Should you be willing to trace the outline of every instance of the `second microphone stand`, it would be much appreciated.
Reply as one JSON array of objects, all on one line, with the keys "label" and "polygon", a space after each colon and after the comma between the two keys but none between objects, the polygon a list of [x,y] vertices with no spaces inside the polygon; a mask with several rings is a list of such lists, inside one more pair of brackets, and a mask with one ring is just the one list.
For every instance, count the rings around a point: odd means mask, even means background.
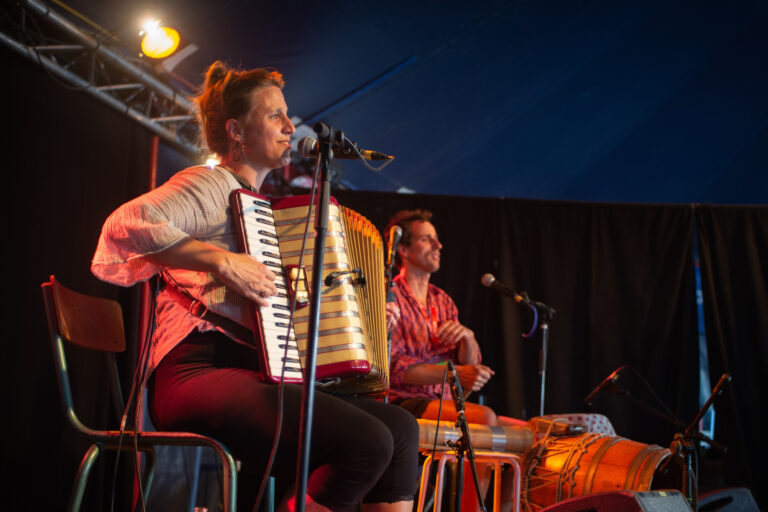
[{"label": "second microphone stand", "polygon": [[721,394],[726,384],[730,382],[732,378],[728,373],[724,373],[718,382],[705,403],[691,422],[682,432],[676,434],[670,446],[673,456],[679,456],[683,459],[682,470],[682,492],[694,512],[698,509],[698,476],[694,470],[694,457],[698,457],[699,447],[702,440],[723,453],[726,451],[726,447],[703,435],[698,429],[698,423],[717,397]]},{"label": "second microphone stand", "polygon": [[542,343],[540,351],[539,369],[540,381],[540,401],[539,416],[544,416],[544,411],[548,349],[550,330],[550,324],[556,311],[555,309],[541,302],[531,300],[528,296],[527,292],[518,293],[512,292],[514,300],[527,306],[533,311],[535,317],[533,326],[528,335],[522,335],[527,338],[535,330],[537,321],[539,323],[542,335]]},{"label": "second microphone stand", "polygon": [[698,429],[698,423],[717,397],[722,394],[725,385],[733,379],[728,373],[724,373],[719,380],[709,397],[690,424],[686,426],[681,420],[669,413],[663,412],[635,397],[628,391],[614,382],[611,390],[616,393],[625,396],[633,402],[672,424],[682,431],[675,434],[674,438],[670,445],[671,456],[656,470],[661,473],[665,472],[668,465],[675,459],[682,460],[681,492],[688,502],[691,508],[695,512],[698,506],[698,492],[697,475],[694,469],[694,459],[698,454],[700,443],[704,442],[722,453],[727,452],[727,447],[702,434]]},{"label": "second microphone stand", "polygon": [[[462,388],[457,376],[453,362],[449,360],[446,363],[449,374],[450,387],[457,413],[457,420],[456,425],[461,430],[461,435],[457,441],[453,443],[449,443],[457,452],[456,495],[455,510],[460,511],[463,488],[463,463],[465,451],[469,459],[471,470],[480,510],[487,511],[481,490],[475,462],[475,455],[471,442],[468,424],[465,414],[465,408]],[[436,489],[435,492],[441,492]]]},{"label": "second microphone stand", "polygon": [[[394,225],[389,233],[389,247],[387,251],[387,258],[385,270],[386,282],[386,297],[385,301],[388,303],[396,303],[395,295],[393,290],[394,268],[395,254],[402,235],[402,227]],[[387,361],[391,361],[391,350],[392,330],[387,331]],[[386,404],[389,401],[388,394],[382,399]]]}]

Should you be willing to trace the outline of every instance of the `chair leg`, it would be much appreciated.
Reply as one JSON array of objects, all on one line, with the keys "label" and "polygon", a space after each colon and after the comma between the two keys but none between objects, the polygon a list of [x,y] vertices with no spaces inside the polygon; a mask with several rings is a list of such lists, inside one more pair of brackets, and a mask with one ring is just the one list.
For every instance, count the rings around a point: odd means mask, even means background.
[{"label": "chair leg", "polygon": [[87,483],[88,477],[93,464],[100,454],[100,446],[95,443],[89,447],[80,464],[70,498],[68,509],[71,512],[79,512]]},{"label": "chair leg", "polygon": [[188,512],[194,512],[194,508],[196,507],[196,503],[199,486],[201,467],[201,457],[203,448],[199,446],[194,449],[193,475],[192,482],[190,486],[188,502]]},{"label": "chair leg", "polygon": [[146,459],[144,471],[144,484],[143,492],[145,503],[147,502],[150,493],[150,489],[153,481],[155,470],[156,455],[154,449],[150,449],[141,451],[146,454]]},{"label": "chair leg", "polygon": [[222,488],[224,512],[236,512],[237,488],[237,477],[235,460],[229,452],[223,449],[219,445],[211,446],[219,457],[222,464]]},{"label": "chair leg", "polygon": [[267,487],[264,499],[264,505],[262,509],[265,512],[275,512],[275,477],[271,476],[268,479]]}]

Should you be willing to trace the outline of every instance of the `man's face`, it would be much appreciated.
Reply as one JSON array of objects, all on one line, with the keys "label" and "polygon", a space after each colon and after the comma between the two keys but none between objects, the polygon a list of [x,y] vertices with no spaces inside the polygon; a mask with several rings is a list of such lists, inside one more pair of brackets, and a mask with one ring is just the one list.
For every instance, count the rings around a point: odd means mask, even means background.
[{"label": "man's face", "polygon": [[430,222],[414,221],[411,225],[411,244],[407,247],[401,247],[400,256],[404,266],[410,271],[419,271],[431,274],[440,269],[440,252],[442,245],[439,241],[434,227]]}]

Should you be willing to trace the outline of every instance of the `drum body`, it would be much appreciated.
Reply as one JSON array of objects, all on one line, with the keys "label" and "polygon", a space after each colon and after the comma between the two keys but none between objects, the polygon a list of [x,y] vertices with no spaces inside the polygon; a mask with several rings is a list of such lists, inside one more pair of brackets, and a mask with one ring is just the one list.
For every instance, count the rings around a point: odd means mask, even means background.
[{"label": "drum body", "polygon": [[[468,428],[473,449],[521,454],[529,450],[533,444],[534,433],[528,428],[521,426],[510,427],[506,426],[493,426],[469,423]],[[440,423],[439,428],[436,421],[418,418],[417,421],[419,425],[419,449],[425,451],[431,451],[434,446],[439,450],[447,450],[450,443],[456,443],[463,433],[454,423],[445,421]]]},{"label": "drum body", "polygon": [[536,511],[571,497],[610,491],[627,490],[646,491],[650,490],[653,477],[658,467],[670,454],[669,450],[656,445],[649,445],[618,437],[595,433],[586,433],[581,435],[544,438],[524,456],[522,500],[527,511]]}]

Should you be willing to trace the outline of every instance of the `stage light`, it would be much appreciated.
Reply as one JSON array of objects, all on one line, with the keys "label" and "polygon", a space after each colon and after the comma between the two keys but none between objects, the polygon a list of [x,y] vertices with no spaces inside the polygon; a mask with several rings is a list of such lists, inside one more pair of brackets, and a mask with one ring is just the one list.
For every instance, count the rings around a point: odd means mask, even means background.
[{"label": "stage light", "polygon": [[160,59],[167,57],[173,53],[178,47],[180,42],[180,35],[175,29],[168,27],[161,27],[159,21],[151,21],[144,24],[141,34],[143,38],[141,43],[141,47],[144,54],[151,58]]},{"label": "stage light", "polygon": [[212,169],[214,167],[220,164],[220,158],[216,153],[208,155],[205,165]]}]

